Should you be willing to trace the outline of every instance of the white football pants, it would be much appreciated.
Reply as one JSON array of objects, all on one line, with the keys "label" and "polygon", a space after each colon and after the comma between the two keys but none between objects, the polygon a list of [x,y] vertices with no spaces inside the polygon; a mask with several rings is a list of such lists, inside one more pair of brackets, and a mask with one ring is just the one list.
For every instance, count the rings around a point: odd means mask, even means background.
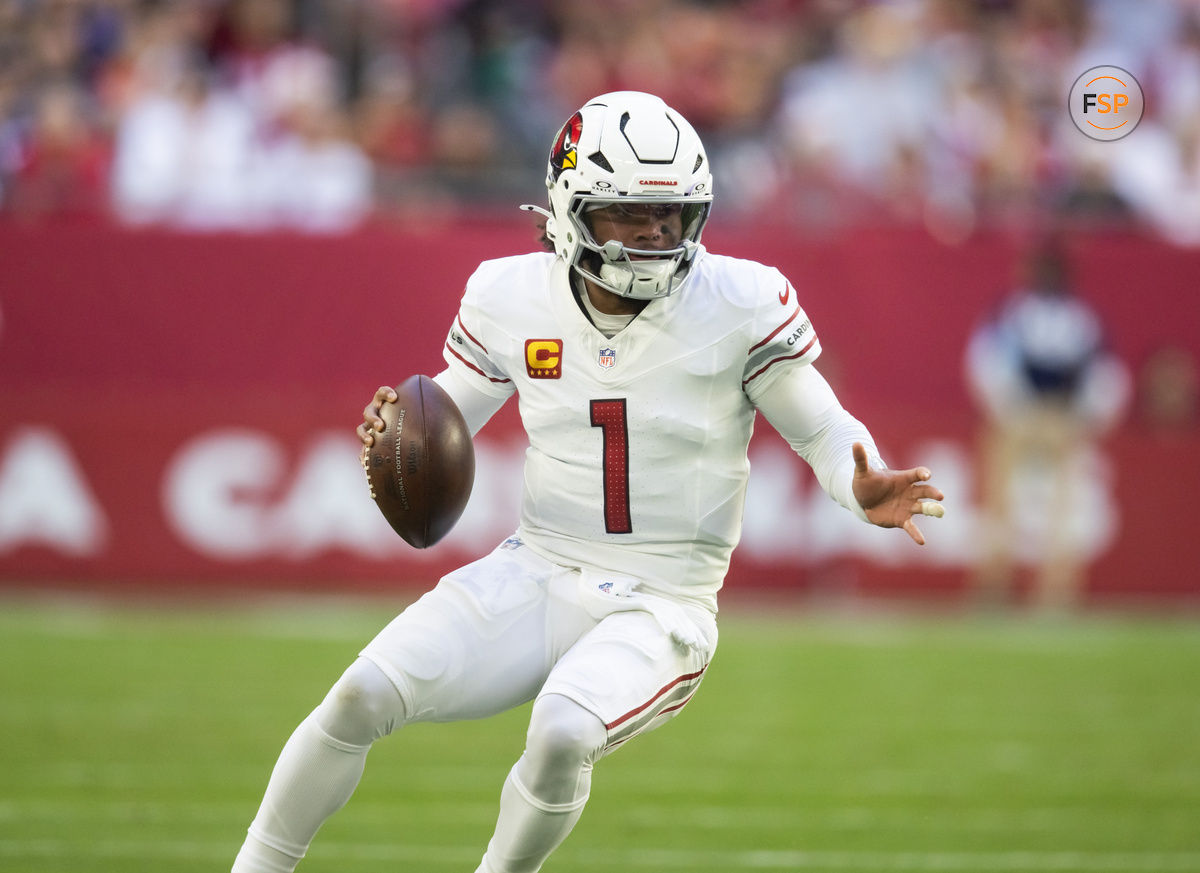
[{"label": "white football pants", "polygon": [[372,743],[410,721],[449,721],[498,713],[535,698],[524,752],[504,781],[496,828],[478,873],[535,873],[575,825],[587,800],[594,761],[635,736],[658,727],[679,712],[697,688],[716,644],[715,621],[706,610],[640,597],[629,583],[616,585],[603,573],[562,568],[512,542],[450,575],[387,626],[365,649],[285,744],[245,842],[234,863],[233,873],[291,873],[323,822],[345,804],[358,784]]}]

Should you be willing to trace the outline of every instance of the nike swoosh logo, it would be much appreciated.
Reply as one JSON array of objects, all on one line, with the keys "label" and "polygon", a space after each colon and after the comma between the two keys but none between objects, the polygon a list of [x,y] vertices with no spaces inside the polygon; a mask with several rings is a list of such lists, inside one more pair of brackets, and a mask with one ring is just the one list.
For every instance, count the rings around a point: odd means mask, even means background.
[{"label": "nike swoosh logo", "polygon": [[781,305],[786,305],[788,301],[790,294],[790,284],[785,284],[784,290],[779,293],[778,297]]}]

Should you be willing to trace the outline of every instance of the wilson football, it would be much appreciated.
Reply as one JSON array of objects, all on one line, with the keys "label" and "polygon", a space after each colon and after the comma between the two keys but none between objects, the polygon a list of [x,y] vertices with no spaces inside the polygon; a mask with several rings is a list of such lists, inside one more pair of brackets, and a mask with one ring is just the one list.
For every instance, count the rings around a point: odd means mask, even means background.
[{"label": "wilson football", "polygon": [[475,462],[471,435],[462,414],[449,396],[428,376],[414,375],[395,388],[398,398],[394,403],[384,403],[380,412],[386,428],[375,435],[374,443],[362,456],[372,497],[392,528],[409,544],[417,548],[427,548],[442,539],[458,521],[468,501],[473,485]]}]

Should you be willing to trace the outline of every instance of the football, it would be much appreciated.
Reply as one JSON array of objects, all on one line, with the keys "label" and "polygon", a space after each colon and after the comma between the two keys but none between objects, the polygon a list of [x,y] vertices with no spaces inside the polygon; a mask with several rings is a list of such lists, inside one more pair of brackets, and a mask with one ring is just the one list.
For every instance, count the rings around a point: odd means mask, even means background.
[{"label": "football", "polygon": [[448,394],[427,376],[414,375],[396,387],[397,400],[393,403],[384,403],[380,412],[386,426],[382,433],[376,433],[373,445],[363,453],[362,459],[372,498],[393,529],[410,545],[416,548],[427,548],[442,539],[458,521],[468,501],[473,485],[475,462],[471,434],[461,413]]}]

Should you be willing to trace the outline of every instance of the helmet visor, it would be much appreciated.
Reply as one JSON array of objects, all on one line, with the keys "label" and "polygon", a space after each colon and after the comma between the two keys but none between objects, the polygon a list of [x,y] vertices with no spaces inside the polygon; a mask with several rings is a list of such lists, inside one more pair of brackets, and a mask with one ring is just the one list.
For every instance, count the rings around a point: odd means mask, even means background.
[{"label": "helmet visor", "polygon": [[[711,202],[706,200],[667,198],[656,199],[640,197],[636,198],[604,199],[590,197],[578,199],[574,205],[576,223],[590,247],[601,248],[615,236],[631,250],[637,250],[638,246],[630,244],[639,229],[651,226],[659,228],[664,236],[674,239],[676,249],[685,240],[697,242],[707,217]],[[655,253],[668,254],[675,249]],[[647,248],[648,253],[657,251]]]}]

